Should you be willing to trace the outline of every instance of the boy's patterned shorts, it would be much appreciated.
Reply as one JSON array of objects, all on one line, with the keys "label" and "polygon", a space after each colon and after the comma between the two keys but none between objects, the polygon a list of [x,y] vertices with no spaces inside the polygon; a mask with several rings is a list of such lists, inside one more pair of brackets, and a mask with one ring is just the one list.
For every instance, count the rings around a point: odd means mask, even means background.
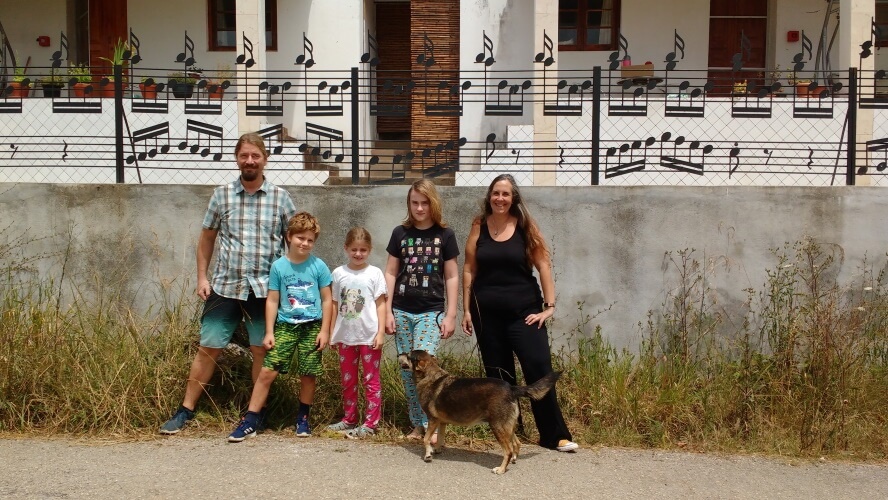
[{"label": "boy's patterned shorts", "polygon": [[283,322],[277,322],[274,329],[275,347],[267,352],[263,362],[263,367],[271,369],[283,374],[288,373],[293,362],[294,353],[296,353],[297,373],[301,375],[307,375],[318,376],[322,374],[321,353],[317,348],[317,336],[320,331],[321,320],[295,324]]}]

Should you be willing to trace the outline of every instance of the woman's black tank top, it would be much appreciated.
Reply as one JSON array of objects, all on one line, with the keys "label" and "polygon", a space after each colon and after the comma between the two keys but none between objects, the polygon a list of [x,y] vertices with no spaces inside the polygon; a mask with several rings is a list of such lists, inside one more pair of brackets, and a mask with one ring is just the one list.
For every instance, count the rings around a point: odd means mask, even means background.
[{"label": "woman's black tank top", "polygon": [[542,306],[542,296],[539,285],[526,259],[525,248],[526,243],[523,231],[518,226],[508,240],[497,242],[491,237],[486,223],[482,223],[476,249],[476,275],[473,282],[472,288],[475,299],[480,307],[522,310],[532,306]]}]

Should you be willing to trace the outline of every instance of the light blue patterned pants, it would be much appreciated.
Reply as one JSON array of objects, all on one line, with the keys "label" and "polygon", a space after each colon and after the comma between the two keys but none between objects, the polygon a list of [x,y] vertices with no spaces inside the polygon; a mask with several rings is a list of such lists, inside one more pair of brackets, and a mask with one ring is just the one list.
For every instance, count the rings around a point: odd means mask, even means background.
[{"label": "light blue patterned pants", "polygon": [[[434,356],[441,338],[441,327],[440,322],[443,318],[443,312],[435,311],[417,314],[408,313],[394,308],[396,324],[396,345],[398,354],[409,353],[413,350],[425,350]],[[421,408],[417,395],[415,383],[410,370],[401,369],[401,376],[404,384],[408,405],[410,422],[415,427],[426,427],[428,423],[427,417]]]}]

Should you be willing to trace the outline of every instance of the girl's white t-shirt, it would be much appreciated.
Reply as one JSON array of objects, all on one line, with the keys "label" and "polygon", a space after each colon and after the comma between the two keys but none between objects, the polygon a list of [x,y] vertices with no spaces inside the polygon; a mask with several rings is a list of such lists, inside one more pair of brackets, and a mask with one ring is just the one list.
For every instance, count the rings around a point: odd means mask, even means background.
[{"label": "girl's white t-shirt", "polygon": [[361,270],[354,270],[344,265],[336,268],[332,275],[332,288],[333,300],[337,302],[338,308],[336,319],[331,338],[330,344],[359,345],[372,345],[378,331],[379,323],[376,306],[376,298],[386,294],[386,285],[383,273],[378,267],[370,265]]}]

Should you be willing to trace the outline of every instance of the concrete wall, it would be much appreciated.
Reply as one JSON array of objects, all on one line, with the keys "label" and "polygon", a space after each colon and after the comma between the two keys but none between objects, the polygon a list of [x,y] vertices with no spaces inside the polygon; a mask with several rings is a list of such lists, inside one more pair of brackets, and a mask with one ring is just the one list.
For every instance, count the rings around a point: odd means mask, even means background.
[{"label": "concrete wall", "polygon": [[[810,235],[825,244],[839,245],[844,253],[843,275],[857,275],[864,254],[884,266],[888,225],[888,191],[883,188],[730,188],[616,187],[612,188],[528,188],[522,192],[554,250],[558,311],[553,335],[558,343],[566,341],[580,318],[576,304],[582,303],[586,314],[609,308],[582,330],[587,333],[600,323],[604,334],[619,346],[636,346],[640,338],[639,322],[645,322],[649,310],[659,310],[667,292],[677,286],[676,271],[669,266],[664,253],[694,247],[697,260],[715,265],[707,278],[715,291],[718,309],[741,319],[737,311],[746,297],[745,288],[762,289],[766,270],[776,266],[770,250]],[[57,253],[40,264],[40,276],[60,282],[62,257],[70,240],[71,246],[65,269],[64,287],[78,283],[78,293],[106,292],[116,282],[137,308],[157,307],[161,290],[192,295],[195,282],[194,245],[212,188],[199,186],[158,186],[1,184],[0,211],[11,226],[0,234],[0,249],[14,237],[41,238],[22,247],[23,254]],[[341,244],[348,227],[364,224],[376,239],[371,262],[382,268],[390,232],[406,213],[405,187],[289,187],[298,207],[318,215],[323,228],[315,252],[333,267],[347,262]],[[484,188],[442,188],[446,218],[457,233],[461,249]]]}]

